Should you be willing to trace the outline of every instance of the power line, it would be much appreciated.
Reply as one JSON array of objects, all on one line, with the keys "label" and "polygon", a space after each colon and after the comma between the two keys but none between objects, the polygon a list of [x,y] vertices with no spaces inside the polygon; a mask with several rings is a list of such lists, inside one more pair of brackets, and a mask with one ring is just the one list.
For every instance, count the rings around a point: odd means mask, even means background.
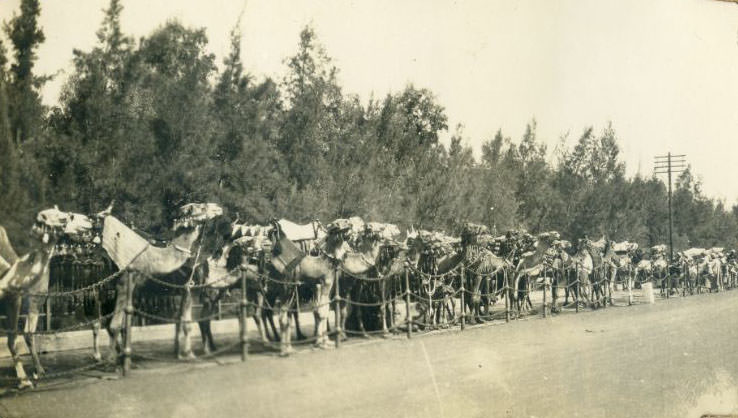
[{"label": "power line", "polygon": [[669,232],[669,251],[670,263],[673,263],[673,230],[672,207],[672,175],[683,172],[687,169],[686,154],[676,155],[670,152],[663,156],[658,156],[654,157],[654,174],[667,174],[668,192],[668,210]]}]

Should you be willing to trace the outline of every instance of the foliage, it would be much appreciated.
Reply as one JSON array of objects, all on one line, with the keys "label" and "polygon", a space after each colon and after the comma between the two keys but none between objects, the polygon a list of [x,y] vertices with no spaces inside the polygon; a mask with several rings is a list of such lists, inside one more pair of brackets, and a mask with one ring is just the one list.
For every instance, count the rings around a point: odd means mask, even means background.
[{"label": "foliage", "polygon": [[[460,125],[445,142],[448,120],[444,109],[432,91],[411,84],[378,100],[364,101],[341,90],[337,69],[310,26],[302,30],[295,54],[285,60],[288,75],[278,81],[245,72],[241,50],[239,24],[231,31],[231,50],[218,71],[214,56],[207,52],[206,31],[169,21],[138,42],[121,31],[121,1],[111,0],[97,34],[98,42],[90,51],[74,50],[74,69],[66,81],[58,106],[47,110],[41,104],[38,89],[47,78],[34,74],[35,51],[45,37],[36,20],[41,9],[37,0],[22,0],[20,12],[5,25],[12,51],[0,44],[0,212],[0,218],[16,244],[27,245],[26,233],[36,210],[48,203],[79,212],[97,212],[116,199],[115,214],[134,226],[159,234],[167,233],[177,206],[190,201],[215,201],[246,222],[265,222],[273,216],[301,221],[353,216],[456,233],[465,222],[486,224],[498,235],[512,228],[525,228],[533,232],[557,230],[567,239],[584,236],[634,240],[648,246],[668,241],[667,191],[659,178],[626,177],[615,129],[610,123],[598,134],[593,127],[585,128],[573,147],[560,147],[552,161],[532,119],[518,140],[499,132],[483,142],[478,161]],[[704,196],[691,170],[676,180],[673,201],[676,246],[734,246],[738,240],[738,209]]]}]

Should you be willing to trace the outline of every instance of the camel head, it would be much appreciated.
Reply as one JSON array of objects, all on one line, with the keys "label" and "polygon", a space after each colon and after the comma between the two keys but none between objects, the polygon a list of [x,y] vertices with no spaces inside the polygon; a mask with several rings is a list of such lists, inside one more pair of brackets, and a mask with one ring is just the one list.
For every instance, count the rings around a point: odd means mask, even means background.
[{"label": "camel head", "polygon": [[359,234],[359,238],[357,242],[357,247],[360,251],[370,249],[371,252],[377,254],[381,248],[398,246],[399,245],[395,239],[399,236],[400,232],[398,227],[394,224],[374,222],[368,222],[363,232]]},{"label": "camel head", "polygon": [[463,225],[462,229],[461,238],[461,244],[465,247],[469,245],[478,245],[478,239],[480,236],[488,233],[488,229],[486,226],[469,222],[468,222]]},{"label": "camel head", "polygon": [[83,242],[91,241],[93,234],[93,225],[90,219],[85,215],[62,211],[56,207],[40,211],[37,215],[36,220],[32,228],[32,232],[39,238],[44,245],[55,245],[61,237],[65,236],[71,239],[72,241]]},{"label": "camel head", "polygon": [[544,251],[549,248],[553,246],[556,241],[560,240],[560,234],[555,231],[551,231],[538,234],[536,241],[537,241],[536,247]]}]

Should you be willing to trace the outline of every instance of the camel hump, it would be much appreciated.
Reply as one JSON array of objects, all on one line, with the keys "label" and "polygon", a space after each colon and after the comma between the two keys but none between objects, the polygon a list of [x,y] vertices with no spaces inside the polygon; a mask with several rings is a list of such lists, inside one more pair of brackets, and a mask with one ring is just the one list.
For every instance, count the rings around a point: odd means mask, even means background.
[{"label": "camel hump", "polygon": [[102,246],[120,270],[124,269],[148,246],[148,242],[142,237],[113,216],[105,216],[102,237]]}]

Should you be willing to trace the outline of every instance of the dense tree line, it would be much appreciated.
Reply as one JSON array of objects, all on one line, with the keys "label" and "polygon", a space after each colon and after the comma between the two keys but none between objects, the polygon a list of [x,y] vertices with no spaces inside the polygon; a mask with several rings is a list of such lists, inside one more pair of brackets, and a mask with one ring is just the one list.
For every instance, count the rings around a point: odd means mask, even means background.
[{"label": "dense tree line", "polygon": [[[287,77],[276,80],[245,73],[238,29],[232,31],[230,53],[219,70],[214,56],[206,52],[206,31],[170,21],[138,41],[120,31],[121,1],[111,0],[97,34],[98,44],[89,51],[74,50],[74,68],[65,85],[57,106],[44,108],[38,91],[49,78],[34,72],[37,48],[45,39],[37,21],[40,11],[39,0],[22,0],[20,11],[3,26],[11,45],[0,45],[0,221],[21,246],[28,245],[27,231],[37,209],[57,203],[64,209],[86,212],[99,211],[115,198],[117,215],[144,230],[164,235],[178,205],[191,201],[216,201],[245,221],[263,222],[273,215],[300,221],[353,216],[455,232],[463,221],[483,222],[500,233],[512,227],[533,231],[558,230],[566,237],[609,235],[612,239],[633,239],[646,246],[667,241],[666,187],[659,178],[626,177],[615,129],[608,125],[601,133],[587,126],[573,148],[560,147],[551,159],[544,141],[537,137],[536,122],[531,120],[519,141],[500,132],[483,142],[480,159],[465,142],[462,126],[456,127],[448,145],[440,140],[449,127],[445,111],[431,91],[412,85],[366,104],[340,87],[337,69],[309,26],[301,32],[294,55],[286,59]],[[738,211],[703,195],[693,173],[687,171],[677,180],[674,198],[675,245],[680,246],[735,246],[738,235]]]}]

